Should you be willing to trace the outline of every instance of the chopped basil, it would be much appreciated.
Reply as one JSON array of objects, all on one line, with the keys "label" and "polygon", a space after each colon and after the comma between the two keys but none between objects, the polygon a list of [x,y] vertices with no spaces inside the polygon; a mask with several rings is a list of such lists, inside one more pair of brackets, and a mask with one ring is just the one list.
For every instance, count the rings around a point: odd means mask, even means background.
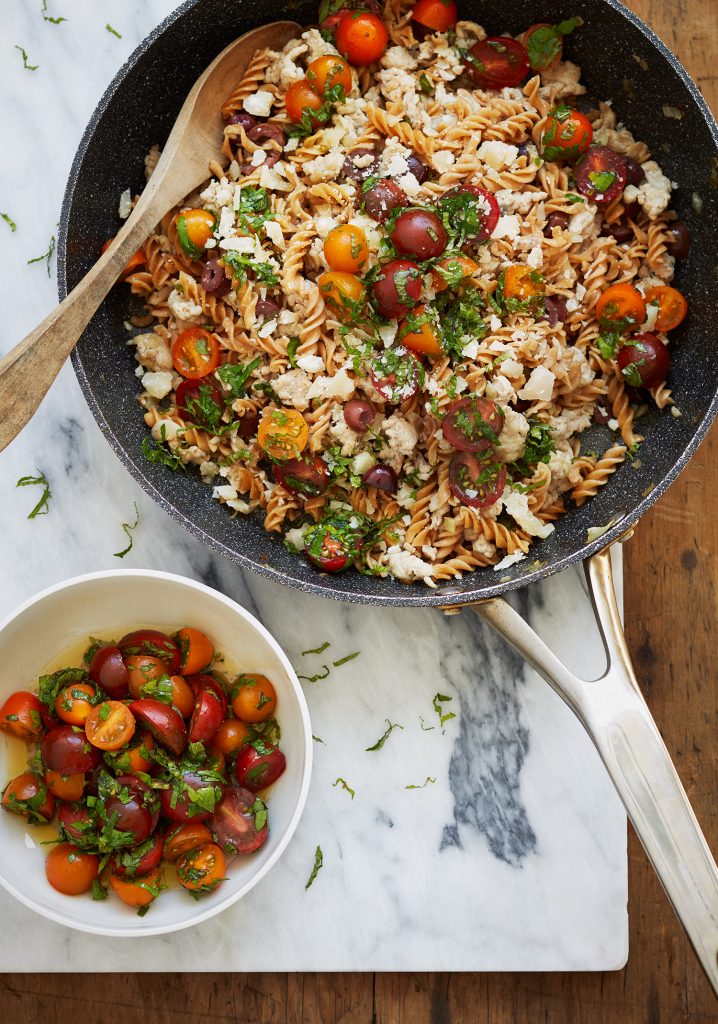
[{"label": "chopped basil", "polygon": [[427,96],[432,96],[434,92],[434,88],[433,84],[425,72],[422,72],[419,77],[419,88],[422,93]]},{"label": "chopped basil", "polygon": [[609,190],[616,180],[617,176],[616,171],[589,171],[588,176],[591,183],[595,188],[598,194],[604,194]]},{"label": "chopped basil", "polygon": [[419,785],[415,784],[406,785],[404,788],[408,790],[421,789],[426,788],[428,784],[436,784],[436,778],[427,776],[423,784]]},{"label": "chopped basil", "polygon": [[297,678],[313,683],[327,678],[330,673],[329,665],[323,665],[322,668],[324,671],[311,676],[302,675],[298,675]]},{"label": "chopped basil", "polygon": [[289,338],[287,345],[287,354],[290,366],[295,369],[297,365],[296,358],[296,354],[300,344],[301,340],[298,336]]},{"label": "chopped basil", "polygon": [[56,25],[69,20],[63,17],[52,17],[47,14],[47,0],[42,0],[42,5],[41,10],[42,16],[44,21]]},{"label": "chopped basil", "polygon": [[452,697],[437,692],[433,700],[433,707],[439,719],[439,724],[442,729],[446,722],[456,717],[455,713],[451,712],[443,712],[441,705],[444,703],[452,701]]},{"label": "chopped basil", "polygon": [[393,730],[397,728],[403,730],[404,726],[397,723],[393,723],[388,719],[386,719],[387,729],[377,742],[368,748],[364,748],[366,752],[376,751],[382,749]]},{"label": "chopped basil", "polygon": [[95,901],[101,901],[107,899],[107,892],[98,879],[94,879],[92,883],[92,899]]},{"label": "chopped basil", "polygon": [[38,699],[49,707],[53,705],[59,693],[73,684],[87,681],[88,677],[84,669],[80,668],[66,668],[51,674],[40,676],[38,683]]},{"label": "chopped basil", "polygon": [[254,803],[250,809],[250,813],[254,815],[255,830],[258,832],[263,829],[267,822],[268,812],[265,804],[261,797],[257,796]]},{"label": "chopped basil", "polygon": [[132,532],[138,527],[140,517],[138,507],[136,502],[134,502],[135,516],[135,520],[133,524],[123,522],[121,526],[127,537],[129,542],[127,546],[121,551],[114,553],[114,557],[122,558],[133,549],[133,541]]},{"label": "chopped basil", "polygon": [[256,278],[260,283],[271,286],[279,283],[279,278],[271,264],[265,261],[259,262],[253,254],[240,253],[235,250],[231,250],[222,256],[221,261],[232,269],[234,278],[242,282],[246,280],[248,271],[253,271]]},{"label": "chopped basil", "polygon": [[319,871],[323,866],[323,854],[320,846],[316,846],[314,865],[310,875],[305,885],[305,891],[312,885],[316,878]]},{"label": "chopped basil", "polygon": [[28,57],[26,51],[19,45],[15,44],[14,48],[18,50],[21,54],[23,61],[23,65],[24,69],[32,71],[38,70],[39,66],[37,65],[33,66],[28,63]]},{"label": "chopped basil", "polygon": [[600,335],[597,340],[597,346],[601,356],[605,359],[614,359],[621,344],[621,339],[619,333],[615,332],[607,332]]},{"label": "chopped basil", "polygon": [[25,476],[20,478],[16,483],[16,487],[21,487],[35,485],[39,485],[43,487],[43,492],[39,500],[27,517],[29,519],[33,519],[40,515],[44,515],[48,513],[49,509],[49,501],[52,495],[48,481],[44,474],[36,469],[37,477]]},{"label": "chopped basil", "polygon": [[322,653],[331,646],[330,641],[325,641],[320,647],[312,649],[308,649],[301,652],[302,656],[313,654],[320,654]]},{"label": "chopped basil", "polygon": [[105,27],[108,32],[112,34],[119,39],[122,39],[122,35],[108,23],[107,23]]},{"label": "chopped basil", "polygon": [[334,667],[338,667],[354,659],[359,656],[360,652],[356,651],[332,663]]},{"label": "chopped basil", "polygon": [[338,777],[332,785],[335,789],[339,784],[342,789],[350,794],[352,801],[355,797],[355,790],[349,786],[344,778]]},{"label": "chopped basil", "polygon": [[257,233],[268,220],[274,219],[275,215],[271,212],[269,195],[263,187],[245,186],[241,189],[239,207],[236,212],[237,220],[240,226],[251,232]]},{"label": "chopped basil", "polygon": [[312,737],[313,741],[326,745],[324,741],[319,737],[313,734]]},{"label": "chopped basil", "polygon": [[16,224],[8,214],[0,211],[0,218],[7,223],[10,228],[11,232],[15,232],[17,228]]},{"label": "chopped basil", "polygon": [[568,192],[565,195],[566,200],[572,204],[585,202],[585,198],[574,193]]},{"label": "chopped basil", "polygon": [[261,362],[261,357],[257,357],[245,365],[239,363],[235,364],[227,363],[219,367],[216,372],[217,376],[225,387],[229,389],[232,398],[240,398],[245,395],[247,382],[251,374]]},{"label": "chopped basil", "polygon": [[141,449],[143,454],[148,461],[152,463],[160,463],[171,470],[186,469],[186,467],[180,456],[170,449],[166,436],[166,428],[163,423],[160,432],[161,438],[160,442],[156,442],[150,437],[143,438],[141,445]]}]

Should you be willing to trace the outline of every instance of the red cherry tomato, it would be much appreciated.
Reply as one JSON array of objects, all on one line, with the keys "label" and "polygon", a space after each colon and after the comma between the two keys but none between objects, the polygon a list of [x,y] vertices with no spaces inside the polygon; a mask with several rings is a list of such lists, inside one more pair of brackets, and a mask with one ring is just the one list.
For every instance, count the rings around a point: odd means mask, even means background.
[{"label": "red cherry tomato", "polygon": [[431,211],[422,209],[409,209],[398,216],[389,235],[397,251],[403,255],[412,256],[421,261],[437,257],[443,253],[448,243],[448,234],[440,217]]},{"label": "red cherry tomato", "polygon": [[497,443],[504,424],[504,416],[493,401],[476,395],[469,395],[451,403],[446,412],[442,425],[444,437],[451,446],[461,451],[474,452],[485,451]]},{"label": "red cherry tomato", "polygon": [[335,34],[335,45],[338,51],[355,66],[365,66],[379,60],[386,48],[388,40],[388,33],[382,20],[375,14],[365,11],[353,11],[345,14],[338,23]]},{"label": "red cherry tomato", "polygon": [[288,490],[310,496],[315,496],[323,493],[329,485],[330,477],[327,465],[319,454],[298,459],[293,459],[281,464],[274,464],[273,473],[276,481]]},{"label": "red cherry tomato", "polygon": [[540,72],[555,66],[561,59],[563,52],[563,37],[556,26],[546,23],[538,23],[533,25],[522,34],[521,41],[526,48],[529,58],[531,70]]},{"label": "red cherry tomato", "polygon": [[475,83],[481,88],[490,89],[498,89],[517,86],[527,77],[530,67],[529,57],[526,48],[519,42],[511,38],[503,37],[488,37],[477,42],[469,51],[465,59],[466,66]]},{"label": "red cherry tomato", "polygon": [[47,768],[65,775],[78,774],[91,771],[100,761],[100,751],[87,740],[84,730],[68,725],[61,725],[48,731],[42,741],[41,748],[42,761]]},{"label": "red cherry tomato", "polygon": [[[228,787],[221,801],[208,821],[209,830],[220,847],[228,852],[244,855],[252,853],[259,849],[267,839],[268,831],[265,808],[261,800],[257,811],[252,809],[258,804],[254,792],[233,785]],[[259,811],[260,817],[256,818]]]},{"label": "red cherry tomato", "polygon": [[261,749],[250,743],[239,752],[235,761],[234,772],[239,784],[251,792],[256,792],[266,788],[277,780],[283,773],[286,767],[286,759],[282,751],[275,747],[260,741],[257,745]]},{"label": "red cherry tomato", "polygon": [[628,173],[624,160],[616,153],[607,147],[596,145],[590,147],[579,160],[574,171],[577,190],[594,203],[607,203],[621,195],[627,183]]},{"label": "red cherry tomato", "polygon": [[[202,769],[188,769],[181,772],[178,778],[172,777],[169,789],[160,791],[160,802],[163,816],[175,822],[184,823],[191,821],[201,822],[208,818],[221,799],[225,786],[215,777],[215,773]],[[192,797],[201,790],[202,798]],[[205,799],[209,794],[210,800]]]},{"label": "red cherry tomato", "polygon": [[211,381],[206,381],[201,384],[193,380],[183,380],[178,386],[175,393],[175,401],[178,413],[186,423],[191,423],[203,429],[216,430],[225,407],[225,403],[220,389]]},{"label": "red cherry tomato", "polygon": [[123,841],[115,837],[116,846],[133,847],[145,842],[153,832],[159,819],[160,803],[155,792],[141,780],[132,775],[121,775],[115,781],[113,787],[114,792],[105,799],[104,810],[107,822],[112,820],[114,830],[128,834]]},{"label": "red cherry tomato", "polygon": [[439,200],[439,208],[459,234],[459,228],[464,239],[480,243],[490,238],[498,222],[500,209],[494,194],[475,185],[464,184],[455,187],[446,192]]},{"label": "red cherry tomato", "polygon": [[388,319],[397,319],[405,316],[418,302],[421,294],[422,284],[421,271],[417,264],[405,259],[396,259],[383,265],[372,287],[372,293],[378,312]]},{"label": "red cherry tomato", "polygon": [[197,699],[202,690],[207,689],[214,693],[222,705],[223,718],[226,714],[228,703],[226,690],[219,674],[200,673],[195,675],[187,677],[187,681]]},{"label": "red cherry tomato", "polygon": [[366,193],[364,197],[364,205],[367,215],[376,221],[383,224],[387,222],[394,210],[398,207],[408,206],[409,201],[405,192],[398,184],[388,178],[380,180],[370,189]]},{"label": "red cherry tomato", "polygon": [[215,335],[200,327],[191,327],[182,331],[175,340],[172,347],[172,359],[176,371],[186,378],[194,380],[203,378],[214,371],[219,364],[220,352],[220,345]]},{"label": "red cherry tomato", "polygon": [[112,645],[106,645],[97,649],[91,660],[89,667],[89,675],[93,682],[104,690],[111,699],[120,700],[127,696],[129,689],[129,676],[119,647]]},{"label": "red cherry tomato", "polygon": [[190,743],[200,742],[204,744],[210,743],[214,738],[224,717],[224,707],[214,692],[208,689],[203,689],[197,696],[189,727],[188,737]]},{"label": "red cherry tomato", "polygon": [[449,466],[449,484],[452,494],[463,504],[477,508],[486,507],[494,504],[502,494],[506,483],[506,468],[500,464],[478,459],[470,452],[460,451],[453,456]]},{"label": "red cherry tomato", "polygon": [[188,742],[186,726],[181,716],[177,710],[171,707],[151,698],[143,698],[130,704],[130,709],[135,718],[148,729],[159,743],[178,756],[183,752]]},{"label": "red cherry tomato", "polygon": [[434,32],[444,32],[456,25],[458,18],[457,7],[453,0],[417,0],[411,14],[413,20]]},{"label": "red cherry tomato", "polygon": [[42,712],[41,702],[35,694],[25,691],[16,691],[8,697],[0,709],[0,730],[26,742],[33,742],[39,739],[43,731]]},{"label": "red cherry tomato", "polygon": [[416,394],[423,382],[424,374],[423,366],[414,354],[405,350],[389,348],[374,358],[370,366],[370,375],[374,388],[384,400],[393,404],[399,404],[411,398]]},{"label": "red cherry tomato", "polygon": [[658,331],[665,332],[672,330],[682,323],[688,312],[688,303],[681,292],[670,286],[657,286],[646,290],[646,304],[658,306],[658,313],[655,326]]},{"label": "red cherry tomato", "polygon": [[180,652],[177,643],[168,636],[160,631],[148,629],[142,629],[127,634],[119,641],[118,646],[124,658],[131,656],[146,656],[159,659],[164,662],[167,667],[168,674],[175,674],[180,668]]},{"label": "red cherry tomato", "polygon": [[162,860],[164,848],[164,833],[161,827],[140,845],[130,849],[116,852],[111,859],[111,866],[113,871],[120,876],[133,876],[146,874],[158,866]]},{"label": "red cherry tomato", "polygon": [[80,846],[94,846],[97,841],[97,831],[95,818],[85,804],[68,803],[61,800],[58,805],[58,816],[61,837],[65,837],[72,842]]},{"label": "red cherry tomato", "polygon": [[54,889],[66,895],[79,895],[90,891],[99,874],[100,856],[83,851],[69,843],[63,842],[52,848],[47,856],[45,868],[47,880]]},{"label": "red cherry tomato", "polygon": [[665,381],[670,367],[670,356],[667,348],[655,334],[644,333],[635,336],[619,350],[616,360],[626,382],[633,387],[651,388]]},{"label": "red cherry tomato", "polygon": [[6,786],[2,794],[2,806],[5,811],[24,817],[32,824],[49,822],[53,817],[55,809],[55,797],[49,790],[43,778],[38,774],[31,772],[25,772],[12,779]]},{"label": "red cherry tomato", "polygon": [[593,129],[591,123],[584,114],[565,105],[559,105],[548,113],[546,124],[541,135],[540,148],[544,160],[573,162],[590,148],[593,137]]}]

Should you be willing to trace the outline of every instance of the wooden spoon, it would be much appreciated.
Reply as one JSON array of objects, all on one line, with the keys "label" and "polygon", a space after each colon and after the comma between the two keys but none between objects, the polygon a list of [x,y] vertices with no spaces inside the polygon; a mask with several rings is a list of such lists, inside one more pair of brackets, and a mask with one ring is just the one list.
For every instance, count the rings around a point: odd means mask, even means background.
[{"label": "wooden spoon", "polygon": [[142,244],[165,213],[210,177],[208,166],[210,159],[223,163],[221,148],[223,134],[222,105],[242,75],[255,51],[268,46],[277,50],[303,30],[298,24],[286,20],[261,26],[241,36],[220,53],[196,82],[183,105],[155,169],[132,213],[112,243],[78,285],[51,314],[0,361],[0,408],[4,411],[0,423],[0,452],[10,443],[30,420],[80,336],[106,295],[119,278],[126,263]]}]

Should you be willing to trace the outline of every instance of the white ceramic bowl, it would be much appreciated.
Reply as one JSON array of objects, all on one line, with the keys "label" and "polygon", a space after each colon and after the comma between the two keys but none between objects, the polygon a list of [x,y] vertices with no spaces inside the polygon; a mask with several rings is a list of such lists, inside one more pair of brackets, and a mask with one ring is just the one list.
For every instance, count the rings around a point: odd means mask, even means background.
[{"label": "white ceramic bowl", "polygon": [[[92,901],[91,896],[71,897],[56,892],[46,880],[44,865],[47,847],[40,847],[36,831],[15,815],[0,812],[0,883],[26,906],[61,924],[91,933],[131,937],[171,932],[204,921],[237,901],[263,878],[280,857],[295,830],[305,803],[311,775],[312,743],[308,710],[298,679],[282,649],[264,627],[242,607],[216,591],[187,578],[155,571],[130,570],[96,573],[72,579],[46,590],[24,604],[0,625],[0,705],[14,689],[35,689],[38,676],[66,649],[92,635],[117,636],[142,625],[170,632],[188,624],[207,632],[220,650],[245,671],[265,673],[274,683],[278,698],[277,716],[281,726],[281,746],[287,758],[287,770],[268,793],[270,835],[262,848],[253,855],[228,859],[228,878],[214,893],[197,902],[175,885],[161,895],[144,918],[110,894],[106,901]],[[11,776],[24,769],[18,765],[18,740],[0,733],[0,791]]]}]

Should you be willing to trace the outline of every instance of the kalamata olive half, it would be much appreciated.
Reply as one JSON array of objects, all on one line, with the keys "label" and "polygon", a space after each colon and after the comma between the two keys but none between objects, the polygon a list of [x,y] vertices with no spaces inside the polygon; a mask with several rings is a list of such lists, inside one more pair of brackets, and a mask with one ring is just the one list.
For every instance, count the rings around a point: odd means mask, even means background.
[{"label": "kalamata olive half", "polygon": [[633,230],[629,224],[621,220],[611,224],[604,224],[601,231],[601,236],[612,236],[618,244],[624,244],[628,242],[632,239],[634,234]]},{"label": "kalamata olive half", "polygon": [[382,224],[386,223],[396,208],[407,206],[409,201],[407,195],[401,187],[390,179],[381,179],[365,194],[364,203],[366,212],[369,217]]},{"label": "kalamata olive half", "polygon": [[240,112],[231,116],[228,121],[228,125],[240,125],[244,128],[245,132],[249,132],[252,128],[256,126],[257,122],[256,118],[246,112]]},{"label": "kalamata olive half", "polygon": [[569,225],[569,218],[567,214],[560,212],[551,212],[548,217],[546,225],[543,232],[545,236],[549,238],[553,237],[553,229],[557,228],[565,232]]},{"label": "kalamata olive half", "polygon": [[263,123],[257,124],[247,132],[247,136],[250,141],[258,145],[266,141],[273,141],[279,145],[280,149],[283,149],[286,143],[286,136],[283,130],[276,125]]},{"label": "kalamata olive half", "polygon": [[645,180],[645,173],[641,165],[633,159],[624,155],[622,158],[626,169],[627,177],[627,184],[637,186]]},{"label": "kalamata olive half", "polygon": [[412,173],[420,185],[426,180],[429,174],[429,168],[415,155],[413,154],[407,158],[408,173]]},{"label": "kalamata olive half", "polygon": [[259,320],[268,321],[273,319],[279,315],[280,307],[278,303],[271,299],[259,299],[255,308],[255,315]]},{"label": "kalamata olive half", "polygon": [[237,430],[237,436],[245,440],[255,436],[258,430],[259,416],[256,410],[248,410],[240,416],[238,423]]},{"label": "kalamata olive half", "polygon": [[228,293],[231,288],[231,281],[227,276],[225,272],[224,266],[217,258],[213,258],[207,261],[202,274],[201,283],[207,293],[220,297]]},{"label": "kalamata olive half", "polygon": [[629,386],[649,388],[664,382],[670,367],[670,356],[667,348],[654,333],[643,333],[633,337],[619,351],[616,360],[625,381]]},{"label": "kalamata olive half", "polygon": [[666,242],[666,246],[668,253],[678,260],[686,259],[690,248],[691,240],[690,232],[683,221],[677,220],[667,225],[666,232],[668,238]]},{"label": "kalamata olive half", "polygon": [[594,408],[593,421],[597,424],[602,425],[606,425],[612,417],[612,413],[607,408],[605,404],[602,404],[602,400],[598,400]]},{"label": "kalamata olive half", "polygon": [[[340,177],[353,181],[358,184],[362,183],[368,177],[376,173],[378,158],[373,148],[363,147],[350,152],[347,156],[340,172]],[[356,166],[358,160],[361,166]],[[372,159],[367,160],[368,156]]]},{"label": "kalamata olive half", "polygon": [[344,405],[343,412],[345,421],[350,428],[358,433],[365,433],[373,423],[376,414],[372,405],[367,401],[359,399],[351,399]]},{"label": "kalamata olive half", "polygon": [[396,473],[392,467],[381,464],[377,464],[369,469],[363,476],[362,481],[365,486],[373,487],[391,494],[397,493],[398,481]]},{"label": "kalamata olive half", "polygon": [[545,307],[550,326],[554,326],[559,322],[564,322],[567,316],[567,310],[566,305],[567,301],[565,297],[560,295],[555,295],[545,297]]}]

